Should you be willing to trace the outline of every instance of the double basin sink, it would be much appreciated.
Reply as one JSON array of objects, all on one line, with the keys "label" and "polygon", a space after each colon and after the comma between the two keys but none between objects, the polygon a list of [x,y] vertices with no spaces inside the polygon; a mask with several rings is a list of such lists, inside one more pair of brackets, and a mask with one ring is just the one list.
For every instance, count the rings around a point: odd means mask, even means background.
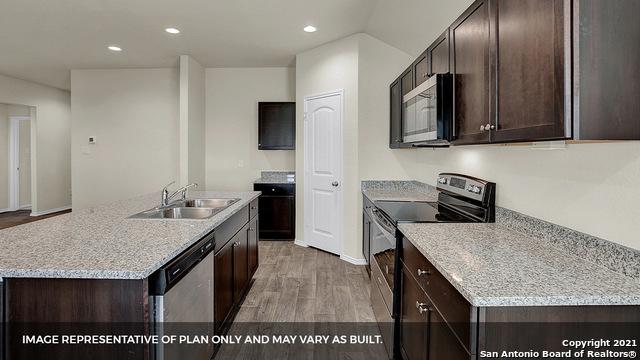
[{"label": "double basin sink", "polygon": [[130,218],[145,219],[187,219],[198,220],[210,218],[240,200],[237,198],[210,198],[206,199],[202,199],[188,199],[175,202],[167,206],[147,210],[130,216]]}]

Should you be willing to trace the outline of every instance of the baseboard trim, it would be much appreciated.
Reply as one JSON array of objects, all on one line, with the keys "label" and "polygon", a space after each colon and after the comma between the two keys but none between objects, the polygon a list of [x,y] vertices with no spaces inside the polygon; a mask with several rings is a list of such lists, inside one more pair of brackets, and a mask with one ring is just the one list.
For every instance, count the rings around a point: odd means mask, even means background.
[{"label": "baseboard trim", "polygon": [[355,258],[342,254],[344,255],[340,255],[340,259],[344,261],[348,262],[355,265],[366,265],[366,259],[362,258]]},{"label": "baseboard trim", "polygon": [[40,211],[32,211],[30,215],[31,216],[41,216],[62,211],[69,210],[71,209],[71,206],[66,206],[62,207],[51,209]]},{"label": "baseboard trim", "polygon": [[8,212],[12,210],[10,208],[6,208],[4,209],[0,209],[0,213]]},{"label": "baseboard trim", "polygon": [[307,247],[309,246],[305,242],[301,240],[295,239],[294,242],[294,244],[302,247]]},{"label": "baseboard trim", "polygon": [[19,210],[27,210],[32,208],[32,205],[30,204],[25,204],[27,205],[23,205],[19,207]]}]

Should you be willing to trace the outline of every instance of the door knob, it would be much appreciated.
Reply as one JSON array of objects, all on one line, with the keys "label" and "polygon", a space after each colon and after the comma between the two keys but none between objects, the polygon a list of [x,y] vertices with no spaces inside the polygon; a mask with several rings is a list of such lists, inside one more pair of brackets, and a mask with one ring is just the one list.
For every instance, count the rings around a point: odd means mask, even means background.
[{"label": "door knob", "polygon": [[339,182],[337,181],[333,181],[331,184],[332,186],[337,187],[339,184]]}]

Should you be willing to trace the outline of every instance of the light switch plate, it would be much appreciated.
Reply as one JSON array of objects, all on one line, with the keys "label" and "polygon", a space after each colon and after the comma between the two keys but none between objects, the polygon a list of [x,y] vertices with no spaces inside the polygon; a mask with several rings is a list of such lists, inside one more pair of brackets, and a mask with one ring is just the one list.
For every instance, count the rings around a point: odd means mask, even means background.
[{"label": "light switch plate", "polygon": [[89,144],[96,144],[96,137],[94,136],[89,136],[88,141]]}]

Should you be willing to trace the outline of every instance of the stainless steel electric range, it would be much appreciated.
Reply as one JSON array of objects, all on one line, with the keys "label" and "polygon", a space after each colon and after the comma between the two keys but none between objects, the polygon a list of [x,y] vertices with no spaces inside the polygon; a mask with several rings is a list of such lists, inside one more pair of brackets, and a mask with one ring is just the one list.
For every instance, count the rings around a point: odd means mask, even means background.
[{"label": "stainless steel electric range", "polygon": [[[372,281],[379,288],[381,297],[376,301],[372,298],[375,314],[382,331],[388,333],[384,337],[396,339],[393,343],[397,344],[397,334],[396,327],[389,324],[397,321],[400,311],[399,296],[400,282],[399,257],[401,249],[402,235],[398,230],[398,223],[475,223],[495,221],[495,199],[496,187],[494,183],[464,175],[451,173],[440,173],[437,182],[438,200],[433,202],[415,201],[390,201],[384,200],[374,201],[373,206],[368,210],[372,223],[370,237],[369,253]],[[388,351],[395,353],[390,345]],[[376,302],[382,305],[376,307]]]}]

